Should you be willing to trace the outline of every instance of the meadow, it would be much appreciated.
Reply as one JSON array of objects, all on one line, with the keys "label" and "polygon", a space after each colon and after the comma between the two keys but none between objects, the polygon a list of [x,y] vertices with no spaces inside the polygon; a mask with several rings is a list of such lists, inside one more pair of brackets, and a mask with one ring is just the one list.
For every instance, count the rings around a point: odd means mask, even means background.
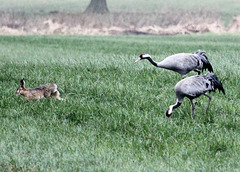
[{"label": "meadow", "polygon": [[[151,36],[76,36],[63,35],[41,36],[0,36],[0,43],[0,139],[0,171],[159,171],[239,171],[240,167],[240,105],[240,93],[239,89],[240,63],[239,59],[240,35],[223,35],[203,34],[205,35]],[[142,61],[136,64],[133,63],[141,53],[149,53],[155,61],[159,61],[172,54],[183,52],[194,52],[199,49],[205,50],[216,74],[222,82],[227,95],[217,92],[210,94],[213,98],[207,115],[205,109],[208,99],[204,96],[196,99],[195,119],[191,119],[191,108],[189,99],[185,99],[182,105],[174,111],[170,119],[166,121],[165,112],[170,104],[174,104],[176,100],[173,88],[177,82],[181,79],[180,75],[171,71],[156,68],[147,61]],[[26,81],[26,87],[35,87],[50,82],[56,83],[65,102],[52,99],[42,99],[38,101],[26,101],[23,96],[16,96],[15,92],[19,85],[20,81],[24,77]],[[187,76],[195,75],[194,71]]]}]

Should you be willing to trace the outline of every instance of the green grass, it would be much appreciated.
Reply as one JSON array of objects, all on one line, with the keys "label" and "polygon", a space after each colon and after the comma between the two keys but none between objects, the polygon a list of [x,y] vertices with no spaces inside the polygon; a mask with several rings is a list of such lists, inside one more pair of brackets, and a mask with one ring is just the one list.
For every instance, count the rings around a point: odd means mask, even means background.
[{"label": "green grass", "polygon": [[[159,171],[238,171],[240,167],[240,124],[240,97],[239,84],[240,66],[239,57],[240,35],[207,35],[169,36],[160,37],[148,36],[17,36],[0,36],[0,43],[0,120],[0,171]],[[180,75],[170,71],[153,67],[149,62],[144,61],[134,64],[140,53],[150,53],[155,60],[159,61],[172,54],[182,52],[193,52],[199,49],[204,49],[217,75],[222,82],[227,94],[211,93],[213,98],[207,115],[204,111],[208,100],[205,96],[196,99],[195,120],[191,119],[190,102],[186,98],[181,107],[175,110],[167,123],[165,113],[169,105],[174,104],[176,100],[173,88],[176,83],[181,79]],[[53,82],[59,86],[62,98],[66,101],[58,101],[54,99],[42,99],[38,101],[27,101],[21,96],[16,96],[15,92],[22,77],[26,78],[26,87],[36,87],[44,83]],[[195,74],[191,72],[188,76]]]}]

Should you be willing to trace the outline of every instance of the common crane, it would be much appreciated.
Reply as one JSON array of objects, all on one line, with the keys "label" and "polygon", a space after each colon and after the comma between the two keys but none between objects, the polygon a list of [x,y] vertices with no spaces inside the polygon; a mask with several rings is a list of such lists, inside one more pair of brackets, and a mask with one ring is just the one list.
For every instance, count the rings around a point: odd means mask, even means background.
[{"label": "common crane", "polygon": [[174,88],[177,99],[176,104],[169,106],[168,110],[166,112],[166,116],[168,119],[171,115],[173,110],[177,108],[182,104],[184,97],[185,97],[189,98],[192,106],[192,118],[194,115],[194,111],[195,105],[194,107],[193,99],[197,98],[202,95],[206,95],[209,99],[206,110],[206,114],[211,100],[212,98],[208,95],[204,93],[214,91],[217,89],[225,94],[225,91],[223,87],[221,82],[214,73],[208,73],[204,75],[197,75],[186,78],[180,81],[176,84]]},{"label": "common crane", "polygon": [[208,69],[209,72],[213,72],[213,70],[212,66],[209,61],[204,51],[200,50],[199,50],[194,53],[182,53],[176,54],[169,56],[162,61],[160,62],[154,62],[149,54],[141,54],[137,60],[134,62],[136,63],[141,60],[146,59],[148,59],[151,63],[152,64],[157,67],[166,69],[174,71],[178,73],[184,78],[186,74],[193,70],[194,71],[198,73],[199,76],[200,74],[200,70],[202,71]]}]

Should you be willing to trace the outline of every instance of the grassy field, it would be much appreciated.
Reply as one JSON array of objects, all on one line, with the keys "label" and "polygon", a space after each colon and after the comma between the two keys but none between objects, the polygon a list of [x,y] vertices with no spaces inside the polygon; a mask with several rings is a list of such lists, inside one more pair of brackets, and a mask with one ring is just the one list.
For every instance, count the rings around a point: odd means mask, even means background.
[{"label": "grassy field", "polygon": [[[0,36],[0,43],[0,145],[0,171],[179,171],[239,171],[240,167],[240,106],[240,91],[239,87],[240,65],[239,57],[240,35],[207,35],[169,36],[162,37],[146,36],[111,36],[107,37],[95,36]],[[195,119],[191,120],[190,101],[185,99],[181,107],[175,110],[167,123],[165,116],[165,112],[170,105],[176,102],[173,86],[182,78],[177,74],[167,70],[155,68],[148,61],[142,61],[136,64],[133,63],[141,53],[150,53],[155,60],[159,61],[172,54],[182,52],[194,52],[199,49],[205,50],[216,74],[222,82],[226,92],[225,96],[216,92],[210,94],[213,98],[208,114],[203,113],[208,100],[205,96],[196,100]],[[58,101],[54,99],[42,99],[38,101],[27,101],[21,96],[16,96],[15,92],[22,77],[26,78],[26,87],[36,87],[44,83],[53,82],[59,86],[62,98],[66,101]],[[188,76],[195,74],[191,72]]]}]

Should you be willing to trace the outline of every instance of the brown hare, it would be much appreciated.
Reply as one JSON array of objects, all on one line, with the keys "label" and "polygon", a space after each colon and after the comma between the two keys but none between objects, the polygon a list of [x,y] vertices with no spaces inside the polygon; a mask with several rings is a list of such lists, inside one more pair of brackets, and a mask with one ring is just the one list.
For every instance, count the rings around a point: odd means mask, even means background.
[{"label": "brown hare", "polygon": [[58,90],[57,85],[53,83],[49,83],[44,85],[42,85],[36,88],[25,88],[25,82],[24,77],[20,82],[20,87],[17,89],[16,94],[18,94],[22,95],[28,100],[38,100],[44,97],[46,98],[50,97],[54,97],[59,100],[63,100],[64,99],[60,98],[60,94]]}]

